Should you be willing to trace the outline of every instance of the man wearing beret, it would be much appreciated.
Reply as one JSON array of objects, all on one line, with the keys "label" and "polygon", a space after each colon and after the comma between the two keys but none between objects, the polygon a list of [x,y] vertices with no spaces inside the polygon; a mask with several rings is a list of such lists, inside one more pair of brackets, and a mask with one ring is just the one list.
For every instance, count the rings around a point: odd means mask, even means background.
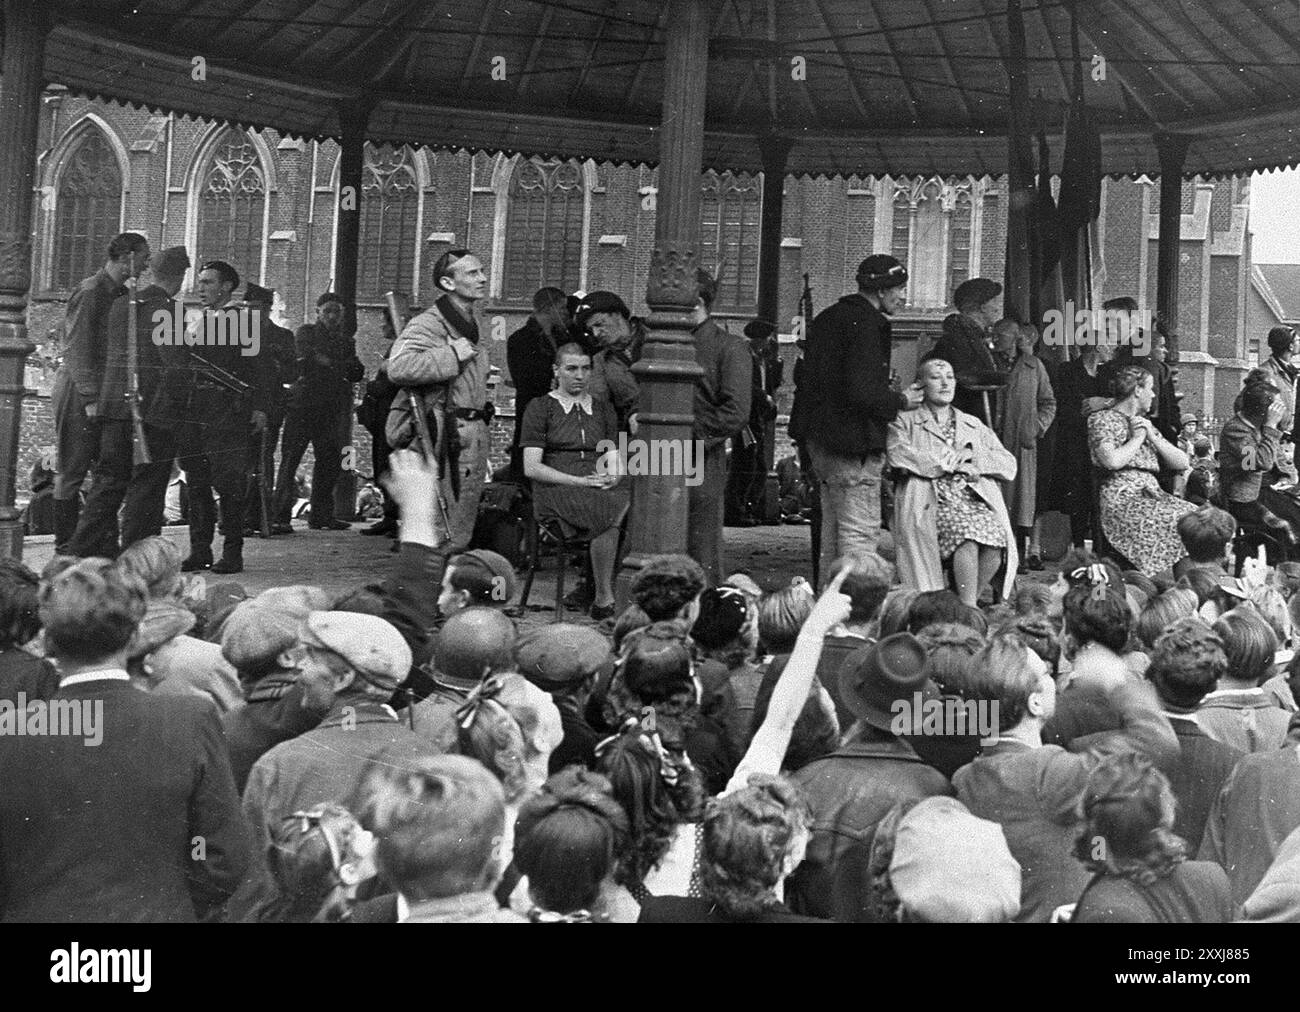
[{"label": "man wearing beret", "polygon": [[881,481],[887,428],[900,411],[917,407],[924,398],[918,386],[895,391],[890,380],[891,332],[889,318],[904,306],[908,272],[898,260],[883,253],[864,259],[857,270],[858,291],[827,308],[812,321],[803,366],[799,373],[789,432],[793,441],[806,443],[820,490],[822,517],[820,571],[825,578],[834,559],[844,555],[875,552],[881,529]]},{"label": "man wearing beret", "polygon": [[551,755],[549,769],[552,774],[574,763],[589,768],[595,764],[594,748],[602,736],[589,725],[583,714],[597,676],[612,666],[613,659],[610,643],[603,635],[590,628],[567,623],[555,623],[526,632],[520,636],[514,649],[517,671],[539,688],[549,692],[559,711],[564,738]]},{"label": "man wearing beret", "polygon": [[622,298],[610,291],[596,291],[584,296],[574,310],[574,328],[588,336],[592,350],[592,371],[587,391],[595,398],[608,400],[615,409],[620,428],[635,434],[639,392],[639,385],[630,368],[639,359],[646,336],[644,321],[634,317]]},{"label": "man wearing beret", "polygon": [[985,411],[983,393],[977,387],[1005,384],[1008,375],[999,371],[989,346],[989,332],[1000,316],[1001,285],[987,278],[972,278],[959,285],[954,293],[954,303],[958,311],[945,318],[940,339],[922,360],[943,359],[951,364],[958,384],[953,404],[958,409],[993,424]]},{"label": "man wearing beret", "polygon": [[176,352],[174,347],[156,344],[151,338],[157,311],[170,317],[191,261],[183,246],[163,250],[151,262],[152,284],[137,290],[135,347],[140,410],[150,462],[134,466],[132,407],[129,400],[128,351],[128,294],[117,299],[109,311],[103,375],[96,408],[99,426],[99,458],[94,470],[94,482],[74,534],[65,551],[70,555],[115,557],[118,551],[118,511],[122,507],[121,549],[161,531],[165,495],[175,453],[175,443],[168,420],[158,412],[165,355]]},{"label": "man wearing beret", "polygon": [[410,647],[391,624],[375,616],[346,612],[312,612],[303,625],[294,656],[309,706],[328,702],[328,709],[318,728],[273,747],[254,764],[243,796],[243,810],[254,839],[254,860],[250,874],[231,901],[229,912],[231,920],[259,920],[278,891],[266,863],[267,848],[285,817],[324,801],[337,801],[356,814],[364,810],[363,783],[377,762],[397,769],[413,767],[422,758],[437,754],[437,750],[399,721],[396,712],[385,703],[408,674],[411,662]]}]

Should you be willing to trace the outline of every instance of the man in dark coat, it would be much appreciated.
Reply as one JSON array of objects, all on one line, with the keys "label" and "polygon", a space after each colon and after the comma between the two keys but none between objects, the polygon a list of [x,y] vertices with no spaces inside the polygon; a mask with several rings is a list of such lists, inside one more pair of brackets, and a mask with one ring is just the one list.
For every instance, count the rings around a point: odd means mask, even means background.
[{"label": "man in dark coat", "polygon": [[[372,476],[378,485],[388,470],[391,450],[386,437],[386,423],[394,401],[400,389],[388,376],[386,362],[381,360],[374,377],[367,382],[361,404],[356,409],[357,420],[371,436],[372,458]],[[398,506],[391,495],[385,495],[383,506],[383,515],[376,523],[358,532],[364,536],[396,536],[398,529]],[[382,318],[382,345],[385,359],[397,335],[389,314],[385,312]]]},{"label": "man in dark coat", "polygon": [[[110,309],[104,355],[104,367],[96,414],[99,421],[99,448],[92,489],[66,553],[71,555],[115,557],[119,551],[118,512],[122,507],[121,549],[161,531],[164,501],[176,448],[171,426],[158,420],[153,408],[161,392],[164,356],[175,356],[181,327],[174,302],[191,262],[184,247],[173,247],[160,252],[150,263],[154,283],[137,289],[135,350],[137,366],[138,404],[149,462],[134,465],[134,432],[129,390],[127,327],[129,320],[129,295],[118,298]],[[160,343],[154,336],[172,339]]]},{"label": "man in dark coat", "polygon": [[[146,693],[134,687],[125,668],[127,653],[146,606],[146,589],[138,578],[121,573],[110,563],[92,558],[63,571],[44,589],[40,605],[47,646],[60,668],[61,684],[53,699],[21,709],[0,705],[0,723],[26,720],[26,734],[0,733],[0,894],[0,910],[7,922],[186,922],[214,912],[236,888],[248,863],[248,844],[217,712],[211,701],[193,696]],[[44,733],[31,733],[37,717],[44,717]]]},{"label": "man in dark coat", "polygon": [[727,487],[726,523],[731,526],[753,526],[761,520],[765,480],[768,472],[768,462],[772,457],[772,427],[777,415],[775,397],[781,383],[783,368],[776,339],[776,326],[765,320],[753,320],[745,328],[752,359],[751,410],[748,424],[733,439]]},{"label": "man in dark coat", "polygon": [[906,268],[893,257],[876,253],[860,263],[857,274],[858,292],[842,298],[813,319],[802,368],[798,370],[796,395],[790,423],[790,438],[806,444],[819,485],[822,514],[820,572],[826,578],[833,560],[843,555],[875,552],[881,529],[881,481],[887,428],[901,410],[917,407],[924,398],[918,385],[899,392],[891,384],[891,332],[888,318],[905,305]]},{"label": "man in dark coat", "polygon": [[507,363],[510,381],[515,386],[515,426],[511,452],[511,471],[517,478],[523,478],[522,450],[519,446],[524,411],[531,401],[550,392],[553,383],[556,350],[568,340],[569,324],[566,294],[555,287],[542,287],[533,296],[533,312],[522,327],[510,334],[507,340]]},{"label": "man in dark coat", "polygon": [[597,677],[612,666],[613,660],[609,641],[595,630],[567,623],[555,623],[522,633],[515,644],[516,670],[538,687],[550,693],[560,713],[563,738],[550,756],[549,771],[555,773],[574,763],[591,769],[595,761],[594,748],[603,736],[589,725],[584,716],[587,701]]},{"label": "man in dark coat", "polygon": [[703,565],[709,585],[717,585],[726,575],[722,551],[723,519],[726,479],[726,441],[746,424],[750,416],[752,365],[747,343],[719,326],[709,317],[717,291],[717,282],[702,269],[698,274],[699,292],[693,336],[696,361],[703,371],[695,385],[693,436],[697,445],[703,444],[703,481],[689,487],[688,553]]},{"label": "man in dark coat", "polygon": [[334,488],[342,469],[341,419],[352,414],[353,384],[364,378],[364,367],[356,355],[355,337],[343,332],[346,309],[340,296],[330,291],[317,298],[317,322],[300,327],[295,337],[299,373],[290,397],[273,508],[273,533],[292,533],[291,510],[296,497],[296,472],[309,443],[314,451],[310,524],[312,529],[345,530],[351,525],[334,518]]},{"label": "man in dark coat", "polygon": [[150,261],[150,248],[145,236],[129,232],[116,236],[109,245],[107,262],[97,273],[81,282],[68,299],[62,345],[62,362],[55,379],[52,395],[58,460],[54,497],[56,551],[63,554],[78,525],[81,487],[99,449],[96,415],[103,378],[111,306],[125,291],[123,283],[127,277],[138,277]]},{"label": "man in dark coat", "polygon": [[1006,372],[999,369],[988,344],[991,326],[1000,319],[1001,285],[986,278],[972,278],[959,285],[954,293],[954,303],[958,311],[945,318],[940,339],[922,360],[943,359],[952,365],[957,384],[953,406],[984,421],[991,426],[993,421],[985,410],[984,392],[979,387],[1003,385],[1007,378]]},{"label": "man in dark coat", "polygon": [[290,386],[296,380],[298,371],[296,346],[294,333],[270,319],[276,291],[249,283],[244,299],[250,310],[259,314],[262,347],[270,368],[267,422],[265,432],[251,435],[250,453],[261,458],[257,474],[250,482],[245,524],[246,534],[260,535],[262,501],[267,503],[268,523],[273,522],[272,503],[276,470],[276,450],[285,420]]}]

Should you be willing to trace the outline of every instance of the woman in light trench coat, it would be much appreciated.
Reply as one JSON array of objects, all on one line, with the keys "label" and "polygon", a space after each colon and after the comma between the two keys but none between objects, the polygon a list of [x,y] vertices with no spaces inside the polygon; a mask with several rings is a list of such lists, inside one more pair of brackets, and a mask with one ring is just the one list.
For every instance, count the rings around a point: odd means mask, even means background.
[{"label": "woman in light trench coat", "polygon": [[1016,477],[1017,460],[979,419],[951,407],[956,384],[951,365],[940,358],[922,364],[917,377],[926,398],[918,409],[901,413],[889,428],[887,438],[887,465],[901,474],[895,497],[894,535],[898,566],[904,585],[923,591],[945,588],[942,561],[951,558],[958,594],[967,605],[976,606],[981,589],[991,581],[1006,553],[1006,572],[1002,588],[1003,597],[1011,595],[1018,566],[1018,554],[1000,483]]}]

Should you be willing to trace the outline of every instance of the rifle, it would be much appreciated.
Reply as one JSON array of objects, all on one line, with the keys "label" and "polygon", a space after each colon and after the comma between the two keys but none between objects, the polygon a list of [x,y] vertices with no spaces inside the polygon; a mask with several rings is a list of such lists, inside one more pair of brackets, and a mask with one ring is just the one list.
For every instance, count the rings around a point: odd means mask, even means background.
[{"label": "rifle", "polygon": [[259,433],[258,445],[252,456],[246,479],[246,492],[245,499],[247,503],[253,484],[257,484],[259,516],[259,530],[262,538],[271,538],[269,497],[270,491],[266,479],[264,463],[266,458],[266,430],[264,429]]},{"label": "rifle", "polygon": [[193,351],[187,351],[193,371],[206,380],[222,387],[239,396],[247,394],[251,388],[250,384],[240,379],[233,374],[217,366],[202,356]]},{"label": "rifle", "polygon": [[127,338],[126,347],[127,389],[126,394],[132,426],[133,465],[149,464],[151,459],[144,433],[140,405],[138,348],[137,344],[138,308],[136,297],[138,280],[134,277],[128,277],[125,282],[127,290]]},{"label": "rifle", "polygon": [[[426,461],[434,464],[438,461],[435,443],[430,432],[423,395],[413,388],[405,388],[413,418],[417,444]],[[400,336],[409,315],[409,298],[403,294],[390,291],[385,294],[386,307],[395,334]],[[452,536],[449,512],[439,481],[434,484],[436,504],[449,540]]]}]

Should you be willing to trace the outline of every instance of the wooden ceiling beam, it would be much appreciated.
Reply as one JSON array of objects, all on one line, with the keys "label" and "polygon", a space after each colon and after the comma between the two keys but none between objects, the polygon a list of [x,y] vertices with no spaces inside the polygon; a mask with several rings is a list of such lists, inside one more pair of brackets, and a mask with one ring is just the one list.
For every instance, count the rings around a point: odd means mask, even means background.
[{"label": "wooden ceiling beam", "polygon": [[870,118],[866,101],[850,66],[846,52],[830,26],[821,0],[808,0],[810,9],[820,23],[825,34],[835,40],[833,44],[839,56],[849,88],[849,93],[861,122],[865,125]]}]

